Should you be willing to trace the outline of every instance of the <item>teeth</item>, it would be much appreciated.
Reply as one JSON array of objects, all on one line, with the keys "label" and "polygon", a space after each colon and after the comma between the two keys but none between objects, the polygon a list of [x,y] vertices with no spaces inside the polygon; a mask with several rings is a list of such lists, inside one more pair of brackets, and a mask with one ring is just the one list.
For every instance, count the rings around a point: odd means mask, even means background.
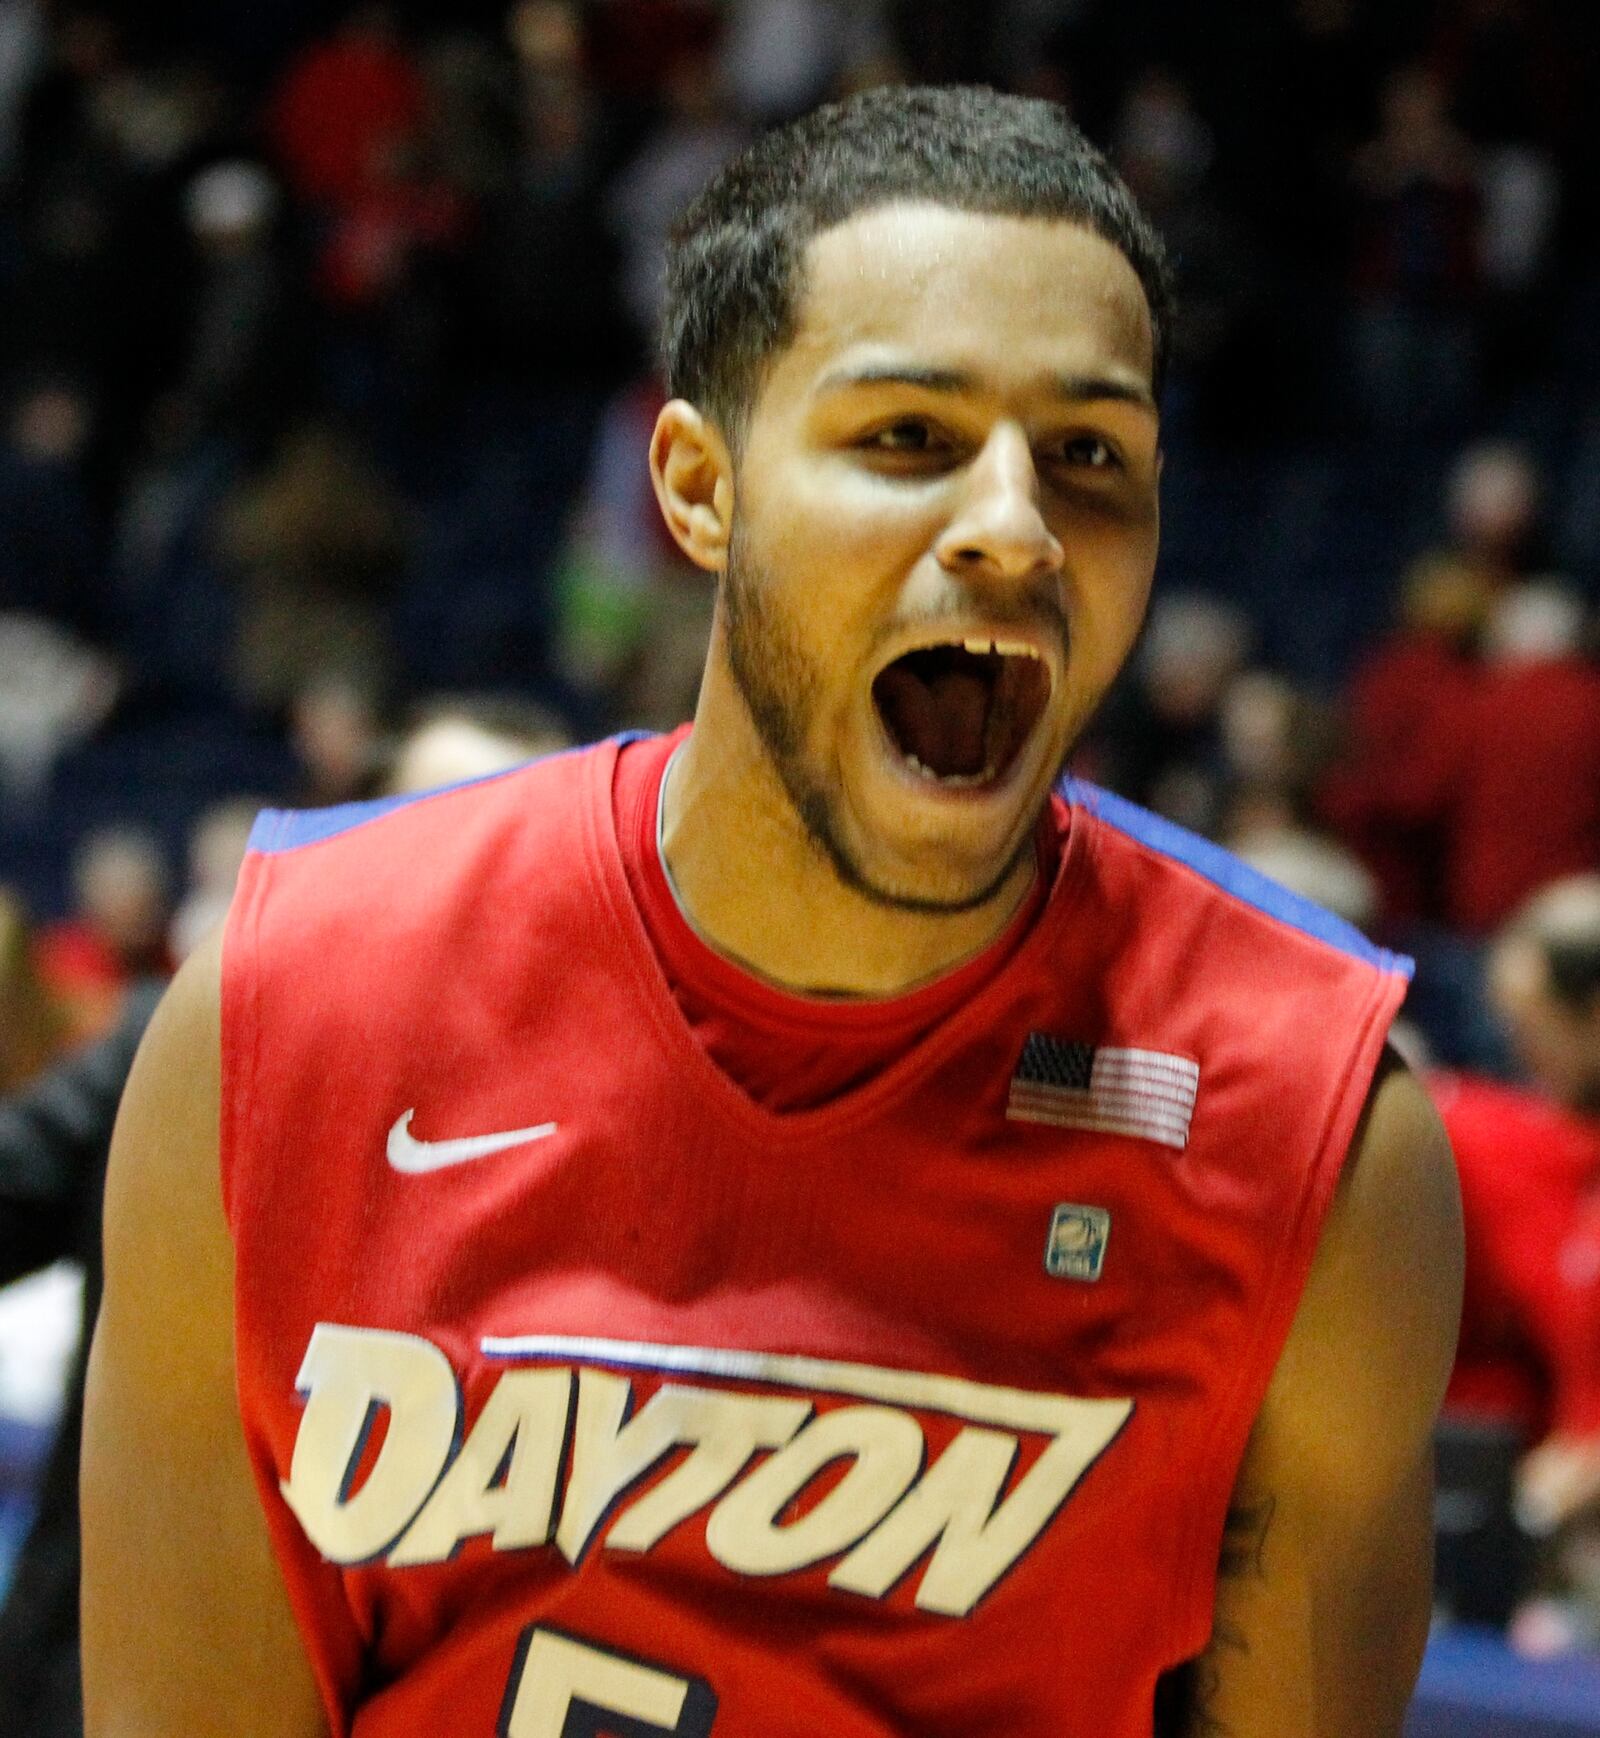
[{"label": "teeth", "polygon": [[1020,656],[1038,659],[1039,653],[1033,646],[1018,641],[974,638],[966,638],[961,642],[964,650],[976,655],[998,654],[1004,656]]},{"label": "teeth", "polygon": [[971,775],[957,775],[941,776],[929,768],[914,755],[907,753],[903,757],[905,763],[922,779],[945,788],[957,789],[977,787],[993,780],[996,770],[993,765],[986,766],[981,772]]}]

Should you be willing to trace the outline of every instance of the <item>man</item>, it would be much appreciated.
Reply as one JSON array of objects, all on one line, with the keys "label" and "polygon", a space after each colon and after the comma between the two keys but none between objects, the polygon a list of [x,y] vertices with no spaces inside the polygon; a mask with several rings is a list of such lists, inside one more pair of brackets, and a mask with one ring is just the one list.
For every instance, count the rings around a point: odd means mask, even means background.
[{"label": "man", "polygon": [[1133,644],[1157,544],[1157,390],[1168,309],[1160,248],[1103,162],[1055,108],[969,90],[870,93],[769,136],[712,183],[674,243],[665,338],[671,388],[649,458],[672,535],[720,584],[713,638],[693,732],[595,749],[404,808],[272,820],[261,830],[227,933],[162,1010],[131,1085],[116,1155],[85,1467],[90,1732],[642,1734],[1149,1734],[1156,1716],[1192,1732],[1396,1734],[1427,1628],[1430,1428],[1454,1338],[1460,1236],[1449,1156],[1421,1093],[1379,1057],[1404,980],[1394,961],[1205,846],[1097,792],[1050,796],[1061,760]]}]

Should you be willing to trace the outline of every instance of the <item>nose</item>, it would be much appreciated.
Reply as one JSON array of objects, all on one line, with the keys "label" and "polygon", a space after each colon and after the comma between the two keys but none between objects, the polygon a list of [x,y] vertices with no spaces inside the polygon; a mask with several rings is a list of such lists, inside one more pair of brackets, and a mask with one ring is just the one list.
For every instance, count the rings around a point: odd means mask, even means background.
[{"label": "nose", "polygon": [[957,510],[934,545],[937,559],[949,573],[1013,582],[1051,576],[1061,570],[1065,551],[1040,512],[1038,475],[1025,432],[1013,422],[997,425],[967,470]]}]

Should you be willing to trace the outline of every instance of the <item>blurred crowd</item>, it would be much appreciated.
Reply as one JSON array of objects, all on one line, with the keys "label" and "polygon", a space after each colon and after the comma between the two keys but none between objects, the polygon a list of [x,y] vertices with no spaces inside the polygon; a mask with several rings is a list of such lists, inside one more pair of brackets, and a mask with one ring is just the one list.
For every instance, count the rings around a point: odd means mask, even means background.
[{"label": "blurred crowd", "polygon": [[[481,770],[500,750],[675,723],[691,711],[712,600],[659,528],[642,456],[661,393],[651,352],[665,233],[692,193],[752,133],[825,97],[891,79],[985,80],[1063,100],[1112,155],[1175,249],[1182,301],[1166,403],[1163,573],[1146,639],[1079,754],[1079,770],[1211,836],[1419,960],[1406,1040],[1452,1121],[1469,1201],[1469,1352],[1455,1397],[1552,1452],[1523,1460],[1523,1519],[1549,1543],[1517,1635],[1534,1652],[1600,1638],[1600,923],[1600,166],[1588,130],[1600,83],[1600,9],[1521,0],[420,0],[384,3],[0,0],[0,1048],[0,1093],[17,1091],[73,1046],[114,1032],[129,984],[166,973],[223,910],[256,806],[331,803]],[[1482,1222],[1544,1228],[1515,1260]]]}]

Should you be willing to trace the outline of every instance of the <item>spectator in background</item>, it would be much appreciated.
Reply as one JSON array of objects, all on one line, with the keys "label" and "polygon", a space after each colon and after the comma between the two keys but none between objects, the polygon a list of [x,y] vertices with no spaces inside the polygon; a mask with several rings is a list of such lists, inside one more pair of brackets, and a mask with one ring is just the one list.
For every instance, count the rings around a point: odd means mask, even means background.
[{"label": "spectator in background", "polygon": [[1481,936],[1500,926],[1536,889],[1559,877],[1600,867],[1600,670],[1581,648],[1583,613],[1579,600],[1557,585],[1528,583],[1513,588],[1498,599],[1485,630],[1483,660],[1456,747],[1457,769],[1447,823],[1445,917],[1468,936]]},{"label": "spectator in background", "polygon": [[1378,883],[1356,855],[1316,823],[1313,797],[1331,748],[1331,728],[1327,708],[1279,674],[1251,668],[1232,677],[1218,705],[1219,748],[1224,782],[1217,835],[1226,847],[1255,868],[1364,931],[1373,931],[1379,914]]},{"label": "spectator in background", "polygon": [[266,805],[254,797],[234,797],[209,807],[192,829],[188,843],[188,883],[169,924],[168,947],[175,962],[181,964],[205,936],[221,925],[230,904],[256,815]]},{"label": "spectator in background", "polygon": [[1482,216],[1480,235],[1485,381],[1492,405],[1514,401],[1535,379],[1543,392],[1556,324],[1551,278],[1565,193],[1562,171],[1552,148],[1573,125],[1575,100],[1583,101],[1561,13],[1570,9],[1525,4],[1525,0],[1470,0],[1447,9],[1440,21],[1438,56],[1450,68],[1461,122],[1478,147]]},{"label": "spectator in background", "polygon": [[1453,566],[1421,565],[1406,578],[1397,630],[1361,660],[1345,696],[1343,750],[1322,783],[1318,806],[1329,824],[1365,862],[1380,886],[1380,915],[1391,924],[1438,920],[1443,905],[1445,824],[1459,744],[1474,690],[1474,650],[1486,607],[1477,582]]},{"label": "spectator in background", "polygon": [[276,238],[279,192],[267,170],[249,160],[231,159],[211,165],[188,182],[183,201],[184,218],[193,247],[198,277],[186,353],[175,383],[159,408],[166,443],[179,445],[219,437],[236,437],[252,450],[273,434],[304,385],[299,353],[304,347],[303,319]]},{"label": "spectator in background", "polygon": [[108,15],[92,5],[70,5],[45,20],[47,34],[31,80],[18,102],[13,129],[17,192],[15,212],[26,251],[11,312],[22,331],[4,333],[4,340],[68,366],[88,364],[93,347],[92,335],[84,329],[91,299],[104,292],[115,272],[116,234],[112,208],[123,172],[97,115],[103,96],[123,66],[120,34]]},{"label": "spectator in background", "polygon": [[[1238,216],[1215,197],[1210,177],[1217,150],[1213,132],[1199,112],[1190,83],[1168,66],[1148,65],[1131,81],[1112,132],[1111,153],[1121,173],[1170,246],[1177,271],[1178,307],[1172,330],[1172,377],[1164,401],[1164,423],[1182,432],[1193,414],[1210,433],[1234,435],[1248,432],[1259,438],[1270,408],[1266,396],[1277,369],[1261,367],[1262,352],[1273,345],[1273,308],[1260,250]],[[1245,371],[1256,376],[1257,388],[1246,396],[1238,391],[1238,380]]]},{"label": "spectator in background", "polygon": [[101,628],[96,591],[95,517],[83,473],[91,426],[91,408],[82,386],[67,376],[49,375],[17,386],[7,409],[0,455],[0,612],[21,612],[43,617],[82,636]]},{"label": "spectator in background", "polygon": [[8,890],[0,886],[0,1095],[13,1093],[43,1069],[68,1039],[68,1017],[39,974],[30,929],[21,905]]},{"label": "spectator in background", "polygon": [[1536,1534],[1555,1540],[1551,1567],[1578,1598],[1533,1603],[1513,1621],[1512,1640],[1527,1651],[1548,1652],[1600,1638],[1600,1605],[1587,1606],[1571,1574],[1594,1547],[1600,1516],[1600,874],[1559,881],[1523,906],[1495,944],[1491,977],[1494,1001],[1534,1090],[1520,1090],[1470,1076],[1438,1075],[1429,1083],[1457,1156],[1468,1253],[1461,1339],[1447,1406],[1458,1412],[1507,1421],[1529,1447],[1518,1473],[1519,1516]]},{"label": "spectator in background", "polygon": [[8,408],[0,450],[0,811],[32,809],[59,754],[97,727],[109,710],[118,686],[115,667],[98,648],[110,638],[114,620],[102,594],[95,514],[84,476],[92,413],[84,389],[70,378],[48,375],[19,386]]},{"label": "spectator in background", "polygon": [[1471,145],[1450,117],[1448,92],[1436,70],[1418,62],[1391,73],[1383,85],[1378,131],[1356,154],[1351,169],[1355,224],[1353,370],[1362,418],[1367,427],[1386,434],[1436,434],[1460,425],[1470,411],[1478,383],[1474,317],[1480,277],[1480,207],[1476,162]]},{"label": "spectator in background", "polygon": [[49,621],[29,615],[0,613],[0,815],[26,815],[35,808],[57,758],[87,737],[106,719],[119,693],[121,677],[117,665]]},{"label": "spectator in background", "polygon": [[171,200],[175,176],[187,155],[202,149],[223,108],[215,81],[178,61],[139,66],[125,48],[125,30],[107,9],[75,4],[49,10],[50,54],[25,99],[18,138],[19,172],[13,209],[16,249],[0,345],[32,366],[48,365],[83,383],[95,403],[95,471],[100,483],[115,486],[132,439],[181,346],[185,300],[173,290],[182,277],[181,238]]},{"label": "spectator in background", "polygon": [[1453,571],[1475,589],[1481,624],[1498,595],[1518,579],[1528,576],[1538,562],[1542,492],[1540,476],[1526,451],[1511,442],[1490,440],[1468,447],[1458,458],[1447,481],[1445,504],[1449,540],[1445,547],[1421,558],[1417,571]]},{"label": "spectator in background", "polygon": [[419,63],[426,86],[429,122],[426,133],[428,156],[441,179],[470,204],[477,205],[505,186],[513,173],[517,106],[514,80],[503,45],[465,26],[447,31],[421,44]]},{"label": "spectator in background", "polygon": [[561,718],[534,703],[500,696],[436,696],[414,709],[380,781],[384,794],[416,793],[485,776],[574,746],[571,734]]},{"label": "spectator in background", "polygon": [[235,678],[240,699],[263,711],[279,709],[310,679],[333,666],[381,683],[392,673],[393,653],[384,608],[398,585],[409,546],[406,509],[360,444],[328,424],[306,423],[288,433],[265,468],[240,483],[220,507],[216,522],[217,551],[226,573],[238,588],[241,610],[235,657]]},{"label": "spectator in background", "polygon": [[419,56],[402,36],[392,7],[366,0],[352,8],[332,35],[310,46],[290,65],[269,103],[268,129],[290,184],[314,215],[313,282],[335,318],[330,370],[338,403],[365,412],[424,397],[435,389],[449,334],[440,265],[461,243],[471,212],[465,190],[449,184],[431,150],[435,135],[428,83]]},{"label": "spectator in background", "polygon": [[826,97],[842,69],[872,47],[872,21],[833,0],[732,0],[720,56],[720,74],[737,110],[764,126],[794,118]]},{"label": "spectator in background", "polygon": [[663,293],[666,238],[678,216],[718,169],[745,144],[749,131],[731,108],[714,51],[708,48],[682,50],[670,66],[662,86],[663,119],[639,152],[613,183],[608,198],[608,213],[614,237],[622,251],[621,286],[624,302],[642,336],[656,332]]},{"label": "spectator in background", "polygon": [[1214,835],[1221,821],[1226,781],[1220,730],[1220,710],[1225,692],[1244,666],[1251,640],[1250,623],[1237,608],[1200,594],[1173,593],[1155,598],[1131,677],[1120,685],[1086,753],[1086,764],[1096,777],[1124,795],[1202,834]]},{"label": "spectator in background", "polygon": [[290,63],[268,103],[267,129],[295,193],[323,213],[346,210],[361,201],[395,158],[414,149],[421,136],[427,112],[427,87],[415,56],[401,38],[392,6],[365,0],[349,9],[333,34],[309,45]]},{"label": "spectator in background", "polygon": [[1600,1077],[1600,1040],[1593,987],[1583,982],[1581,922],[1598,911],[1595,881],[1589,879],[1558,886],[1531,902],[1508,927],[1494,950],[1491,979],[1494,1001],[1527,1084],[1515,1087],[1468,1074],[1436,1074],[1430,1087],[1447,1123],[1461,1176],[1467,1225],[1468,1273],[1460,1347],[1450,1393],[1451,1409],[1500,1418],[1514,1427],[1528,1447],[1551,1433],[1600,1430],[1600,1343],[1584,1351],[1584,1317],[1573,1308],[1582,1298],[1566,1286],[1558,1253],[1575,1227],[1585,1194],[1600,1183],[1600,1124],[1595,1118]]},{"label": "spectator in background", "polygon": [[[1446,542],[1416,559],[1404,578],[1399,628],[1364,657],[1351,679],[1346,699],[1344,752],[1324,783],[1323,814],[1379,878],[1386,922],[1439,924],[1458,916],[1457,813],[1464,782],[1495,770],[1475,765],[1484,750],[1476,712],[1482,685],[1484,638],[1501,599],[1525,577],[1537,549],[1540,491],[1538,475],[1524,451],[1504,442],[1486,442],[1465,449],[1451,470],[1445,490]],[[1520,884],[1515,896],[1469,926],[1479,930],[1497,921],[1539,882],[1575,864],[1567,860]]]},{"label": "spectator in background", "polygon": [[[349,317],[391,314],[390,331],[380,333],[393,347],[396,339],[414,341],[416,299],[437,293],[431,280],[439,265],[459,248],[470,222],[471,204],[440,172],[427,152],[427,137],[395,142],[375,158],[360,189],[334,207],[323,228],[316,275],[317,286],[334,310]],[[437,357],[412,350],[391,359],[418,374]]]},{"label": "spectator in background", "polygon": [[1484,1015],[1481,943],[1537,887],[1558,876],[1600,865],[1600,672],[1581,650],[1582,607],[1558,586],[1526,577],[1538,549],[1539,484],[1530,461],[1515,447],[1490,442],[1463,453],[1447,489],[1450,541],[1417,561],[1407,578],[1402,627],[1359,666],[1348,693],[1346,750],[1320,790],[1322,814],[1380,879],[1386,920],[1419,963],[1410,1008],[1439,1056],[1453,1065],[1495,1070],[1504,1065],[1500,1037]]},{"label": "spectator in background", "polygon": [[507,30],[511,51],[510,154],[505,177],[486,197],[465,265],[471,320],[465,339],[475,370],[544,390],[612,384],[632,364],[641,347],[622,314],[616,290],[616,247],[604,224],[604,182],[612,145],[604,114],[584,64],[582,27],[576,6],[561,0],[522,0],[508,13]]},{"label": "spectator in background", "polygon": [[1226,784],[1223,822],[1217,831],[1225,838],[1280,831],[1309,832],[1313,790],[1330,754],[1331,730],[1326,708],[1285,678],[1264,670],[1245,670],[1233,678],[1222,695],[1219,710],[1220,743]]},{"label": "spectator in background", "polygon": [[124,991],[141,976],[169,976],[174,964],[166,944],[169,903],[167,865],[154,838],[135,826],[116,826],[93,833],[80,845],[73,862],[74,910],[69,918],[43,927],[37,942],[40,974],[68,1012],[71,1036],[79,1041],[102,1035],[115,1019]]},{"label": "spectator in background", "polygon": [[301,782],[293,798],[296,807],[322,807],[369,797],[382,762],[384,737],[383,708],[376,687],[353,672],[334,668],[312,674],[294,694],[289,713],[291,742],[301,770]]}]

